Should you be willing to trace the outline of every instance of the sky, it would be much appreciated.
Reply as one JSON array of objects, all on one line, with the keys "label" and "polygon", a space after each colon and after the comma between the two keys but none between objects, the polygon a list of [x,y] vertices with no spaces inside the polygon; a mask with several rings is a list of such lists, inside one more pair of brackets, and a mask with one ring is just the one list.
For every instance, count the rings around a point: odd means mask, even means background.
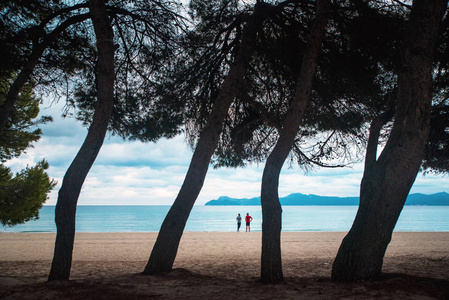
[{"label": "sky", "polygon": [[[172,139],[162,139],[155,143],[146,143],[125,141],[119,137],[108,135],[98,156],[86,179],[77,205],[171,205],[176,197],[186,174],[193,151],[187,144],[183,136],[178,136]],[[58,181],[55,189],[51,192],[45,205],[55,205],[64,174],[81,146],[87,134],[87,128],[70,118],[61,118],[63,103],[50,104],[47,100],[41,106],[41,115],[51,115],[55,121],[42,126],[43,136],[27,153],[6,163],[16,173],[28,165],[33,166],[39,161],[45,158],[51,166],[47,171],[50,177]],[[363,172],[363,164],[359,163],[350,167],[334,169],[321,169],[305,174],[297,165],[290,168],[285,164],[280,177],[279,196],[283,197],[293,193],[312,194],[326,196],[358,196],[360,183]],[[202,205],[221,196],[227,196],[235,198],[250,198],[259,196],[263,169],[263,164],[236,169],[232,168],[209,169],[204,185],[195,205]],[[440,175],[424,175],[419,174],[410,193],[430,194],[441,192],[449,192],[449,177]]]}]

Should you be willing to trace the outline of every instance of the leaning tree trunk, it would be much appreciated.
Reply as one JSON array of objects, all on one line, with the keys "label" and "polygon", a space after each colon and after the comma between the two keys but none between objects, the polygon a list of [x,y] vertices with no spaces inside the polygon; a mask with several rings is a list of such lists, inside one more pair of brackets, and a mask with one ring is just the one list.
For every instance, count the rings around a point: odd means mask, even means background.
[{"label": "leaning tree trunk", "polygon": [[219,95],[215,101],[207,123],[201,133],[188,170],[178,195],[163,222],[148,262],[143,272],[148,275],[165,273],[171,271],[175,260],[179,244],[187,221],[190,213],[203,185],[211,158],[217,146],[219,135],[221,131],[223,122],[227,115],[230,106],[237,95],[238,91],[242,86],[244,77],[255,48],[255,44],[257,29],[259,23],[254,14],[245,27],[238,55],[229,72],[221,88]]},{"label": "leaning tree trunk", "polygon": [[77,202],[82,186],[87,175],[96,158],[104,140],[113,107],[114,75],[114,52],[113,33],[103,0],[91,0],[89,6],[92,20],[97,40],[98,55],[97,68],[97,102],[93,119],[86,138],[83,144],[66,173],[59,194],[55,212],[55,220],[57,228],[57,234],[55,244],[54,255],[49,276],[49,280],[68,280],[70,275],[75,232],[75,219]]},{"label": "leaning tree trunk", "polygon": [[361,183],[359,208],[352,227],[342,242],[332,268],[332,279],[338,281],[355,281],[375,278],[381,274],[384,254],[391,239],[392,233],[412,185],[418,172],[430,126],[430,118],[433,50],[440,20],[447,7],[447,1],[414,0],[408,30],[404,45],[402,69],[398,77],[398,100],[394,124],[390,137],[380,156],[376,161],[377,138],[380,128],[375,124],[371,127],[369,144],[367,151],[364,175]]},{"label": "leaning tree trunk", "polygon": [[278,190],[279,177],[283,165],[292,147],[309,100],[312,87],[312,81],[315,73],[317,62],[317,57],[321,47],[321,43],[324,35],[327,22],[327,16],[329,8],[329,0],[319,0],[317,3],[317,13],[315,21],[311,29],[308,42],[303,56],[303,60],[296,88],[296,94],[287,113],[285,120],[284,125],[279,134],[279,138],[273,150],[270,154],[265,165],[262,178],[261,196],[262,214],[263,219],[262,226],[261,281],[267,283],[275,283],[282,282],[283,278],[281,254],[281,237],[282,209],[279,201]]}]

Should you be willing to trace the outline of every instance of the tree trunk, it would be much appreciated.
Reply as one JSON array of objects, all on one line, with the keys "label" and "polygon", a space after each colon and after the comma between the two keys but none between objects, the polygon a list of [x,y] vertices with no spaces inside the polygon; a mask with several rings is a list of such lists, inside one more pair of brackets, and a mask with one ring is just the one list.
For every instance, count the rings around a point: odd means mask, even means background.
[{"label": "tree trunk", "polygon": [[75,232],[75,219],[77,202],[82,186],[87,175],[96,158],[104,140],[113,107],[114,75],[114,52],[113,33],[103,0],[91,0],[89,6],[92,20],[97,40],[98,55],[97,68],[97,76],[98,80],[97,89],[97,102],[93,119],[86,138],[83,144],[66,173],[63,180],[62,186],[59,192],[55,213],[55,220],[57,228],[57,234],[55,244],[54,255],[49,276],[49,280],[68,280],[70,275],[73,248]]},{"label": "tree trunk", "polygon": [[278,190],[279,177],[282,167],[292,147],[309,100],[312,87],[312,83],[316,68],[317,62],[317,58],[325,31],[330,0],[319,0],[317,3],[317,14],[309,36],[309,39],[303,56],[303,60],[296,88],[296,94],[287,113],[283,127],[280,132],[278,141],[268,158],[263,172],[261,193],[262,215],[263,219],[262,228],[261,281],[267,283],[275,283],[282,282],[283,278],[281,254],[281,243],[282,209],[279,201]]},{"label": "tree trunk", "polygon": [[391,239],[392,233],[412,185],[418,172],[430,126],[430,117],[432,78],[432,66],[434,42],[438,31],[438,26],[443,14],[447,7],[447,1],[436,1],[414,0],[407,35],[404,45],[402,69],[398,77],[398,101],[394,125],[389,140],[377,161],[375,153],[379,126],[372,126],[369,142],[374,144],[368,146],[366,158],[364,175],[361,183],[359,208],[353,225],[341,245],[333,265],[332,274],[332,279],[338,281],[355,281],[375,278],[381,274],[384,254]]},{"label": "tree trunk", "polygon": [[231,67],[218,96],[214,103],[211,114],[206,125],[201,133],[188,170],[181,188],[162,225],[148,262],[143,272],[145,274],[161,274],[171,271],[185,226],[190,213],[203,185],[211,158],[217,146],[223,122],[227,115],[230,106],[237,95],[238,90],[242,87],[244,77],[255,48],[256,35],[260,22],[256,17],[256,11],[246,25],[244,31],[239,52],[236,60]]}]

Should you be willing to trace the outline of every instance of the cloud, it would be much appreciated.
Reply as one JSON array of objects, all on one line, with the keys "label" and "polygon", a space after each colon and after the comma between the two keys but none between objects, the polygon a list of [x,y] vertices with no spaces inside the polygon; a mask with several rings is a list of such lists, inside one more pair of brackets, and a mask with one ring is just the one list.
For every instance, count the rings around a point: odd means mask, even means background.
[{"label": "cloud", "polygon": [[87,133],[87,128],[80,123],[82,122],[76,122],[74,118],[70,117],[62,117],[65,110],[63,101],[53,103],[48,99],[44,99],[44,103],[40,105],[40,115],[47,115],[53,117],[53,122],[49,122],[43,126],[42,125],[43,135],[48,138],[61,138],[67,143],[73,142],[77,142],[83,139]]},{"label": "cloud", "polygon": [[[169,140],[163,138],[156,143],[143,143],[136,141],[127,141],[115,136],[107,136],[98,157],[86,178],[79,200],[78,205],[171,205],[176,197],[182,184],[190,162],[192,151],[186,144],[183,137],[179,136]],[[70,118],[61,118],[61,104],[43,111],[44,115],[52,114],[54,122],[43,126],[43,137],[25,154],[8,162],[13,171],[18,171],[29,165],[33,165],[44,158],[50,163],[49,175],[59,182],[46,204],[51,205],[56,204],[58,191],[65,173],[86,137],[87,129]],[[328,196],[358,196],[360,183],[363,173],[363,164],[359,163],[350,168],[320,169],[305,174],[300,168],[284,166],[279,183],[279,196],[285,196],[292,193],[314,194]],[[245,198],[258,197],[260,193],[263,164],[236,169],[226,168],[216,169],[210,168],[196,204],[201,205],[208,201],[224,195],[237,198]],[[411,192],[430,194],[444,191],[449,192],[449,182],[445,176],[425,175],[418,175]]]},{"label": "cloud", "polygon": [[411,193],[418,193],[429,194],[443,192],[441,191],[449,192],[449,179],[446,175],[442,175],[428,174],[427,175],[419,174],[417,177],[411,190]]},{"label": "cloud", "polygon": [[112,140],[110,141],[106,140],[95,163],[103,165],[126,166],[150,166],[153,168],[162,168],[173,165],[179,165],[188,166],[192,152],[185,145],[182,137],[179,136],[171,140],[163,139],[156,143],[143,143],[136,141],[128,142]]},{"label": "cloud", "polygon": [[228,196],[236,198],[250,198],[260,196],[260,188],[261,184],[262,170],[255,166],[250,166],[245,168],[233,169],[229,168],[225,169],[214,169],[210,168],[206,178],[201,192],[197,201],[198,204],[203,204],[209,200],[216,199],[221,196]]}]

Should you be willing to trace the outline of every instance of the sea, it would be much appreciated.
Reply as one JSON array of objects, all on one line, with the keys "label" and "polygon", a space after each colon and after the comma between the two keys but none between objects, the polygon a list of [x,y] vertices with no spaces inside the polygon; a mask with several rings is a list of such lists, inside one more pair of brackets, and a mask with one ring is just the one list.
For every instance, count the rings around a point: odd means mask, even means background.
[{"label": "sea", "polygon": [[[161,225],[171,206],[77,206],[76,232],[158,232]],[[358,206],[283,206],[282,231],[335,231],[344,232],[350,229],[357,211]],[[236,217],[239,212],[243,217],[248,213],[252,216],[251,231],[261,231],[262,219],[261,206],[203,206],[197,205],[193,207],[184,231],[201,232],[229,232],[236,231]],[[449,206],[405,206],[395,227],[395,231],[429,232],[440,231],[449,231]],[[54,220],[55,206],[44,206],[40,211],[39,219],[11,227],[0,227],[0,232],[57,232]],[[242,226],[244,231],[245,224],[243,222]]]}]

